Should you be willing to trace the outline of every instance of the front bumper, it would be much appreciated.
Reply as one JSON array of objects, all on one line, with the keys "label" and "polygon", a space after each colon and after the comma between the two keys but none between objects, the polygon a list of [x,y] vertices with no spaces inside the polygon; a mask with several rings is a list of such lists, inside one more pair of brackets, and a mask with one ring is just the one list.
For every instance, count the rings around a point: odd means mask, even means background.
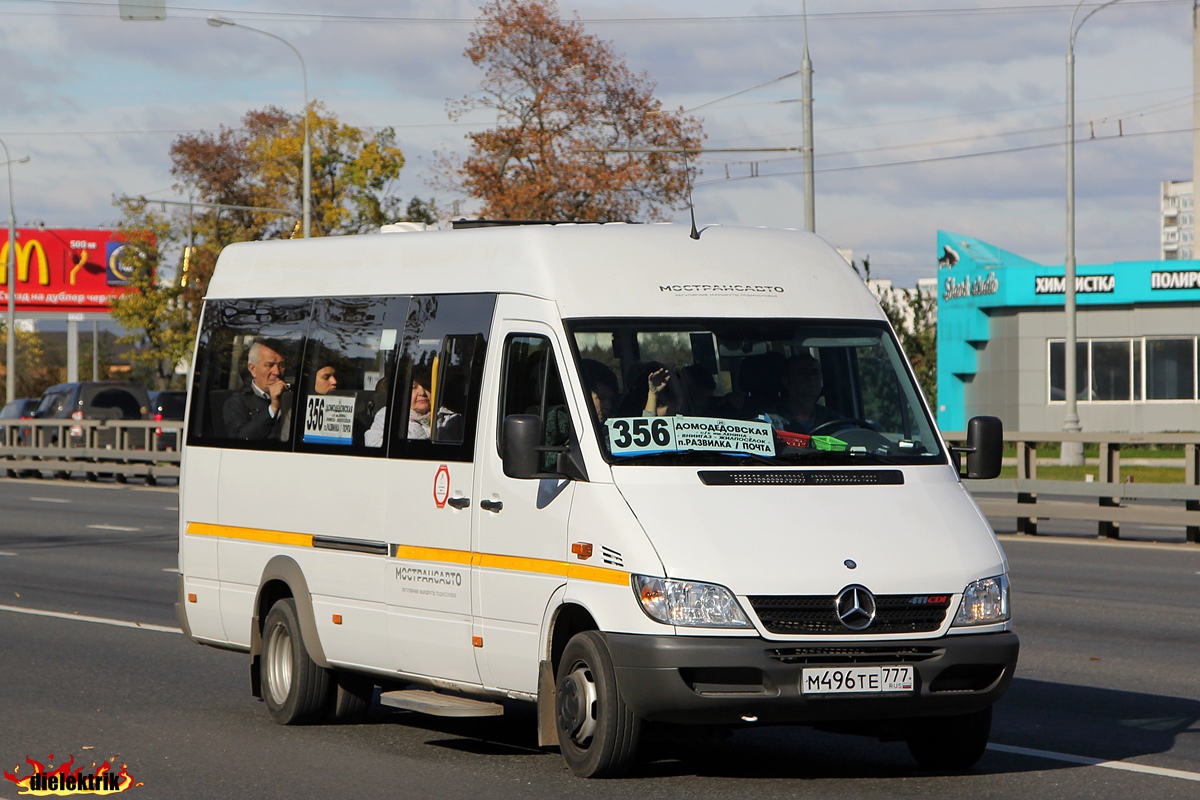
[{"label": "front bumper", "polygon": [[[884,643],[841,643],[831,646],[808,642],[778,642],[755,638],[727,638],[606,634],[620,692],[633,714],[650,721],[705,724],[740,724],[753,717],[758,723],[831,723],[963,714],[987,708],[1003,694],[1012,680],[1020,645],[1015,633],[1003,632]],[[801,671],[807,667],[840,667],[907,664],[914,668],[914,691],[901,693],[806,695],[801,692]]]}]

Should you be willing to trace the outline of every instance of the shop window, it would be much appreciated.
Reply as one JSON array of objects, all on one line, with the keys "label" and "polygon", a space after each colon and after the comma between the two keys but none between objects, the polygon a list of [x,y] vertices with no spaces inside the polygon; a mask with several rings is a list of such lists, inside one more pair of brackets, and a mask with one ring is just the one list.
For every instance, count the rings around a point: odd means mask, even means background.
[{"label": "shop window", "polygon": [[1128,401],[1132,399],[1132,342],[1128,340],[1121,341],[1091,341],[1090,375],[1091,399],[1098,401]]},{"label": "shop window", "polygon": [[[1049,346],[1049,401],[1054,402],[1064,402],[1066,398],[1065,341],[1050,341]],[[1076,341],[1076,381],[1075,385],[1077,402],[1089,399],[1088,387],[1089,369],[1087,341]]]},{"label": "shop window", "polygon": [[1195,337],[1172,339],[1149,339],[1145,340],[1146,364],[1146,394],[1148,400],[1190,400],[1195,398],[1195,374],[1196,370]]}]

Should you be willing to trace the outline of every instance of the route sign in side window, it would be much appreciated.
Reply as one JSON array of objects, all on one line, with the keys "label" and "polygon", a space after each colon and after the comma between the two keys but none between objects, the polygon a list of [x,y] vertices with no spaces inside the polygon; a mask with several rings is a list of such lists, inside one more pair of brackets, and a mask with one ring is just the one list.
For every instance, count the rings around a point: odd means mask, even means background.
[{"label": "route sign in side window", "polygon": [[314,303],[312,328],[307,342],[300,385],[302,417],[297,428],[297,450],[382,457],[387,408],[403,330],[410,302],[408,297],[323,298]]}]

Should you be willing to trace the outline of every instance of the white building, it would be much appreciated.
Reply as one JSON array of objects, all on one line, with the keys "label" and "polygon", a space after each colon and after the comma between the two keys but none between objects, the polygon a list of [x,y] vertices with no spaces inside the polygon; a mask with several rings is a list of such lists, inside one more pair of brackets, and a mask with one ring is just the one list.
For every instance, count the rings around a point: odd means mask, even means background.
[{"label": "white building", "polygon": [[1195,258],[1193,181],[1163,181],[1162,186],[1162,260],[1188,260]]}]

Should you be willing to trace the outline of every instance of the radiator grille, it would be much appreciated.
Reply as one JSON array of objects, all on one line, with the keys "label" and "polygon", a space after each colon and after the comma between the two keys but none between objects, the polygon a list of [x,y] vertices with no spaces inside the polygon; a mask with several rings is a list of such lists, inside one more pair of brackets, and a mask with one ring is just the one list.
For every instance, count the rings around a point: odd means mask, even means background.
[{"label": "radiator grille", "polygon": [[768,632],[783,635],[831,635],[856,633],[872,635],[933,632],[943,625],[949,605],[949,598],[945,595],[943,602],[931,603],[928,595],[876,595],[876,617],[868,627],[860,631],[851,631],[838,620],[835,596],[750,596],[749,601]]}]

